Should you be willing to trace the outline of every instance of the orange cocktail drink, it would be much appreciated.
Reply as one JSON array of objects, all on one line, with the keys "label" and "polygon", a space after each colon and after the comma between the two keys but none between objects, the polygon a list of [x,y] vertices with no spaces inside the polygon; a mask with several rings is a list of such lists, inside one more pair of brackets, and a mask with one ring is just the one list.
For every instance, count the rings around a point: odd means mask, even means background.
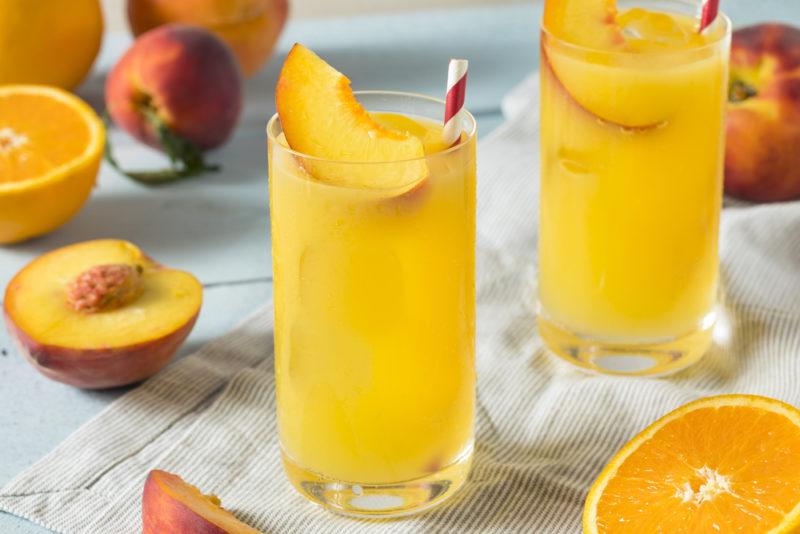
[{"label": "orange cocktail drink", "polygon": [[701,33],[691,13],[695,5],[675,0],[658,0],[620,5],[596,0],[548,0],[542,33],[541,118],[541,192],[539,262],[540,333],[553,352],[586,369],[625,374],[664,374],[694,363],[708,348],[718,289],[718,230],[722,190],[723,130],[728,64],[729,24],[723,16]]},{"label": "orange cocktail drink", "polygon": [[[331,134],[343,159],[312,157],[289,146],[304,146],[290,110],[273,119],[268,126],[270,189],[275,290],[277,411],[284,463],[291,482],[308,497],[331,508],[357,515],[399,515],[435,504],[459,487],[468,473],[472,450],[474,406],[474,291],[475,131],[473,119],[460,144],[452,149],[442,142],[441,123],[431,119],[442,114],[442,103],[424,96],[375,92],[356,95],[369,114],[360,118],[373,124],[373,134],[353,140],[343,119]],[[362,140],[389,140],[373,149],[381,161],[345,161],[349,151]],[[393,157],[393,142],[416,144],[418,157]],[[279,112],[290,107],[279,95]]]}]

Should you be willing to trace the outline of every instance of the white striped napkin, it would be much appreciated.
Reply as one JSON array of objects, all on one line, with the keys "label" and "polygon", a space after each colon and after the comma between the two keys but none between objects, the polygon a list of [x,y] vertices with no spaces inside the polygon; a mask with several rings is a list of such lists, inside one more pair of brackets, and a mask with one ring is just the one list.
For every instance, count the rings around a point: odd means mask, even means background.
[{"label": "white striped napkin", "polygon": [[762,393],[800,406],[800,202],[725,209],[722,228],[723,271],[728,311],[717,332],[717,345],[698,365],[670,379],[627,379],[581,375],[547,356],[535,331],[534,312],[538,158],[536,84],[530,80],[510,97],[503,109],[516,112],[508,123],[479,143],[478,283],[478,402],[476,463],[467,487],[447,505],[421,516],[386,522],[357,521],[334,515],[309,504],[286,483],[280,466],[274,416],[271,314],[266,308],[235,331],[172,366],[148,382],[119,399],[29,470],[18,476],[0,492],[0,507],[62,533],[129,534],[140,530],[140,495],[147,470],[161,468],[181,474],[186,480],[222,497],[223,504],[245,521],[268,533],[513,532],[577,532],[586,490],[609,457],[634,434],[662,414],[696,397],[725,392]]}]

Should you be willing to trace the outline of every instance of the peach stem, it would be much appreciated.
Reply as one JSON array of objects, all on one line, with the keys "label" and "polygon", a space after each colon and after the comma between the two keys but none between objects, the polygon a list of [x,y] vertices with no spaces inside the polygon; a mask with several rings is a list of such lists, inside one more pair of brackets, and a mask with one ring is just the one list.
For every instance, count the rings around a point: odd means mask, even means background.
[{"label": "peach stem", "polygon": [[[138,105],[138,110],[146,119],[155,132],[160,145],[169,158],[170,162],[170,168],[156,171],[124,171],[112,154],[110,136],[106,136],[105,159],[113,167],[123,174],[134,180],[147,185],[158,185],[203,174],[207,172],[216,172],[220,170],[220,165],[206,164],[202,151],[188,140],[171,130],[159,115],[152,105],[149,97],[144,97]],[[106,114],[105,121],[108,128],[108,118]]]}]

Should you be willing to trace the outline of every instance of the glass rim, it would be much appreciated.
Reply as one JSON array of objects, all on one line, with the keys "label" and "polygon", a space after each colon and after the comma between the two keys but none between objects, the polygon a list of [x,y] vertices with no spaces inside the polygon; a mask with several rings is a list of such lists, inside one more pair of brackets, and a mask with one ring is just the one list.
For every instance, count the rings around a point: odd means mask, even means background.
[{"label": "glass rim", "polygon": [[[464,107],[461,111],[466,116],[470,123],[469,131],[466,131],[467,137],[465,141],[444,150],[414,158],[384,161],[349,161],[332,159],[310,155],[293,149],[279,142],[274,132],[274,125],[280,121],[277,112],[272,115],[268,121],[266,127],[267,138],[283,151],[296,157],[311,161],[344,165],[380,165],[409,163],[417,161],[422,161],[455,153],[465,148],[475,137],[477,133],[477,122],[474,116]],[[360,90],[354,91],[354,95],[384,95],[396,97],[408,97],[419,100],[425,100],[445,107],[445,103],[442,99],[418,93],[398,91],[378,90]]]},{"label": "glass rim", "polygon": [[[718,24],[720,20],[724,25],[724,30],[720,37],[701,46],[686,49],[672,50],[658,50],[643,52],[638,52],[622,50],[611,50],[578,44],[571,42],[556,35],[546,28],[543,17],[540,23],[540,30],[542,34],[546,35],[548,41],[552,40],[567,49],[586,53],[601,54],[606,56],[617,57],[678,56],[695,54],[718,46],[731,36],[732,30],[732,23],[729,17],[720,10],[713,24]],[[676,0],[672,2],[663,2],[670,3],[683,4],[689,6],[694,6],[694,4],[680,0]],[[654,0],[656,4],[664,0]]]}]

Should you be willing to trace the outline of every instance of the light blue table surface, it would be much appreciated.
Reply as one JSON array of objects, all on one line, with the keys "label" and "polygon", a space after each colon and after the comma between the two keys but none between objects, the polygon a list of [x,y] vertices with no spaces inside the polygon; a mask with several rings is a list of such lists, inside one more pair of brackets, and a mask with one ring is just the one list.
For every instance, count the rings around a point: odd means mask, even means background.
[{"label": "light blue table surface", "polygon": [[[441,95],[445,81],[447,60],[456,56],[470,59],[467,105],[477,116],[482,136],[501,123],[500,102],[503,95],[537,66],[539,5],[529,4],[336,19],[290,21],[273,60],[255,79],[248,81],[246,109],[232,142],[209,157],[223,165],[223,173],[155,189],[144,188],[125,179],[104,163],[94,195],[76,218],[52,234],[20,245],[0,249],[0,288],[28,261],[48,250],[78,241],[106,237],[129,239],[162,263],[193,272],[205,285],[204,305],[197,325],[179,354],[185,356],[226,331],[268,301],[271,295],[264,124],[274,110],[274,87],[283,58],[294,41],[306,43],[350,77],[356,89],[394,89]],[[0,486],[42,457],[77,428],[127,390],[83,391],[45,379],[23,362],[3,329],[0,334]],[[800,24],[800,0],[728,0],[723,6],[737,25],[769,20],[781,20]],[[108,34],[93,76],[78,91],[97,108],[102,110],[102,90],[105,73],[130,43],[128,35]],[[159,156],[118,132],[112,133],[119,159],[130,167],[152,166]],[[0,513],[0,534],[48,532],[42,528],[8,514]]]}]

